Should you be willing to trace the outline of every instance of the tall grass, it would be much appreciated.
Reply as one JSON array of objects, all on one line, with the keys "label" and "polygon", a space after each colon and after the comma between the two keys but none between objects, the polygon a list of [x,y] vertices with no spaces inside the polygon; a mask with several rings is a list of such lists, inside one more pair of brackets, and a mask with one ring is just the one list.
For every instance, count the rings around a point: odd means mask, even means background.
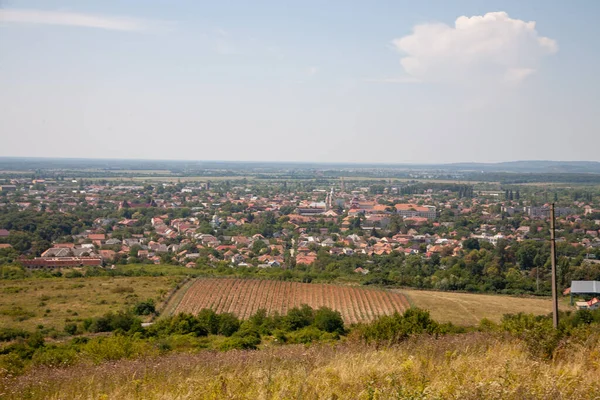
[{"label": "tall grass", "polygon": [[5,377],[0,383],[0,399],[86,399],[90,398],[111,399],[283,399],[287,398],[320,399],[531,399],[595,399],[600,392],[598,355],[600,351],[599,340],[583,344],[567,344],[552,361],[543,361],[533,356],[522,340],[503,333],[473,333],[443,336],[437,339],[429,335],[412,337],[397,345],[379,348],[352,340],[336,345],[315,345],[308,347],[300,345],[269,346],[259,351],[245,351],[182,353],[105,363],[99,365],[87,364],[64,368],[37,368],[20,377]]}]

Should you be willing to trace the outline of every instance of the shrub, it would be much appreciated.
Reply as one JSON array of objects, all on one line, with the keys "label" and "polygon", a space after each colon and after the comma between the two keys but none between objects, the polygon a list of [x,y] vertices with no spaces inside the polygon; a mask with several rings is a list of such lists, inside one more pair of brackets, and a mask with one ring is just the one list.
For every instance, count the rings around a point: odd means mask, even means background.
[{"label": "shrub", "polygon": [[219,315],[215,313],[215,311],[211,309],[202,309],[198,314],[196,318],[203,324],[210,334],[214,334],[215,335],[219,333]]},{"label": "shrub", "polygon": [[0,354],[0,378],[4,375],[16,375],[21,374],[24,370],[25,365],[24,361],[18,354],[14,353],[9,353],[7,354]]},{"label": "shrub", "polygon": [[314,321],[314,326],[320,330],[330,333],[344,334],[344,323],[341,315],[338,311],[334,311],[326,307],[322,307],[315,312]]},{"label": "shrub", "polygon": [[63,367],[72,365],[76,363],[78,355],[74,349],[63,347],[55,347],[51,348],[42,348],[37,350],[34,354],[32,360],[32,365],[40,365],[52,367]]},{"label": "shrub", "polygon": [[97,363],[105,361],[112,361],[127,358],[132,358],[144,355],[149,355],[156,354],[157,350],[153,351],[152,347],[149,342],[140,340],[137,335],[131,336],[126,336],[118,335],[116,336],[97,338],[91,340],[83,346],[82,353]]},{"label": "shrub", "polygon": [[197,318],[189,314],[185,314],[181,313],[169,318],[162,319],[149,327],[146,332],[150,336],[165,336],[175,334],[183,335],[190,334],[197,336],[208,336],[209,331],[204,323]]},{"label": "shrub", "polygon": [[546,316],[537,316],[530,314],[518,313],[520,314],[510,314],[504,315],[501,326],[504,330],[524,340],[530,353],[535,357],[546,359],[551,359],[565,333],[564,329],[554,329],[552,319]]},{"label": "shrub", "polygon": [[64,332],[70,335],[74,335],[76,334],[78,329],[76,324],[74,323],[67,323],[64,328]]},{"label": "shrub", "polygon": [[284,326],[286,330],[291,331],[297,330],[303,328],[312,324],[314,320],[314,310],[308,305],[304,304],[299,308],[295,307],[289,310],[287,314],[283,319]]},{"label": "shrub", "polygon": [[10,341],[19,338],[27,338],[29,335],[29,333],[21,329],[9,328],[0,328],[0,342],[5,341]]},{"label": "shrub", "polygon": [[369,324],[357,327],[359,337],[368,342],[374,342],[379,343],[386,342],[390,344],[399,342],[414,334],[436,334],[440,333],[438,323],[431,319],[429,312],[414,308],[410,308],[403,314],[396,313],[390,316],[385,316],[381,317]]},{"label": "shrub", "polygon": [[224,340],[219,347],[219,349],[225,351],[235,349],[257,349],[257,347],[261,342],[261,338],[259,333],[254,329],[250,328],[250,329],[239,330],[230,337]]},{"label": "shrub", "polygon": [[141,331],[141,321],[136,317],[130,313],[126,312],[119,312],[115,313],[109,312],[103,316],[93,319],[88,319],[84,321],[84,328],[91,332],[110,332],[118,329],[127,332]]},{"label": "shrub", "polygon": [[148,315],[156,313],[155,305],[154,300],[150,299],[148,299],[148,300],[140,302],[139,302],[134,306],[133,311],[135,315]]},{"label": "shrub", "polygon": [[219,315],[219,328],[218,333],[225,336],[231,336],[240,329],[240,323],[237,317],[230,313],[224,313]]}]

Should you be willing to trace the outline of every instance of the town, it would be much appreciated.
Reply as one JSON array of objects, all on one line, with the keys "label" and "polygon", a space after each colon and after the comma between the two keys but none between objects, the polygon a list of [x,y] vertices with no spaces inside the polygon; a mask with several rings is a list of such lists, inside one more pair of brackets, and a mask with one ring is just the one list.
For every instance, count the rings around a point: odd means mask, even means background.
[{"label": "town", "polygon": [[278,273],[305,281],[354,279],[364,284],[382,284],[434,289],[515,294],[532,293],[549,294],[549,202],[556,202],[559,283],[562,289],[568,289],[572,280],[600,280],[600,206],[597,193],[590,189],[567,190],[559,188],[551,190],[538,186],[474,184],[466,183],[351,179],[283,180],[277,179],[153,180],[139,181],[20,177],[5,179],[0,188],[0,262],[32,269],[92,268],[113,269],[125,264],[167,264],[196,269],[252,273]]}]

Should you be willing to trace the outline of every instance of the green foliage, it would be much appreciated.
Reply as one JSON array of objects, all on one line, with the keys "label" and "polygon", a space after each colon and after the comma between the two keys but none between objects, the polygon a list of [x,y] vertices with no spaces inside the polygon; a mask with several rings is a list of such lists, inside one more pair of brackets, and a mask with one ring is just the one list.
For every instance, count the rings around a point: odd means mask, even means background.
[{"label": "green foliage", "polygon": [[202,309],[198,314],[196,318],[200,321],[201,324],[206,328],[208,333],[215,335],[219,333],[219,328],[220,322],[219,315],[211,309]]},{"label": "green foliage", "polygon": [[231,337],[229,337],[222,342],[219,348],[224,351],[235,349],[257,349],[257,347],[261,342],[261,337],[259,332],[255,328],[251,327],[244,327],[244,329],[241,329],[233,334]]},{"label": "green foliage", "polygon": [[321,307],[315,312],[314,319],[314,326],[318,329],[329,333],[333,333],[344,334],[344,323],[341,315],[338,311],[334,311],[329,308],[325,307]]},{"label": "green foliage", "polygon": [[369,324],[363,325],[358,327],[358,336],[367,343],[371,342],[380,344],[385,343],[391,344],[400,342],[412,335],[419,334],[428,334],[433,335],[441,333],[439,324],[430,318],[430,312],[414,308],[408,309],[404,314],[395,313],[390,316],[385,316],[381,317]]},{"label": "green foliage", "polygon": [[82,347],[82,354],[97,363],[108,361],[112,361],[127,358],[135,358],[143,355],[148,356],[153,354],[153,348],[149,342],[141,339],[136,335],[132,336],[120,335],[116,335],[109,337],[96,338],[89,341]]},{"label": "green foliage", "polygon": [[174,334],[184,335],[191,334],[195,336],[207,336],[210,332],[206,324],[200,318],[187,314],[182,313],[171,317],[161,319],[146,329],[146,335],[162,337]]},{"label": "green foliage", "polygon": [[84,327],[87,331],[95,333],[100,332],[110,332],[118,330],[128,332],[133,332],[141,330],[141,321],[131,313],[121,311],[116,313],[109,312],[103,316],[96,318],[92,318],[84,320]]},{"label": "green foliage", "polygon": [[308,305],[304,304],[299,308],[295,307],[289,310],[287,314],[284,318],[284,324],[285,330],[294,331],[303,328],[312,324],[314,320],[314,310]]},{"label": "green foliage", "polygon": [[133,308],[133,313],[136,315],[144,315],[142,316],[154,314],[156,313],[155,304],[154,300],[150,299],[148,299],[148,300],[140,302],[137,303]]},{"label": "green foliage", "polygon": [[29,335],[29,333],[21,329],[9,328],[0,328],[0,342],[9,341],[14,340],[18,338],[27,338]]},{"label": "green foliage", "polygon": [[240,327],[240,323],[237,317],[230,313],[224,313],[219,315],[219,328],[218,333],[225,336],[231,336],[238,331]]},{"label": "green foliage", "polygon": [[535,316],[531,314],[526,314],[521,313],[515,314],[505,315],[501,323],[501,327],[506,331],[524,340],[531,354],[539,358],[550,359],[564,335],[564,331],[560,329],[553,329],[552,319],[544,316]]},{"label": "green foliage", "polygon": [[68,347],[47,347],[38,349],[34,354],[32,358],[32,365],[36,366],[59,367],[63,367],[72,365],[76,363],[78,359],[78,354],[76,350]]},{"label": "green foliage", "polygon": [[339,335],[336,333],[332,333],[326,332],[320,329],[313,325],[314,326],[308,326],[296,331],[285,334],[285,338],[281,341],[286,343],[295,344],[307,344],[320,341],[330,341],[339,339]]}]

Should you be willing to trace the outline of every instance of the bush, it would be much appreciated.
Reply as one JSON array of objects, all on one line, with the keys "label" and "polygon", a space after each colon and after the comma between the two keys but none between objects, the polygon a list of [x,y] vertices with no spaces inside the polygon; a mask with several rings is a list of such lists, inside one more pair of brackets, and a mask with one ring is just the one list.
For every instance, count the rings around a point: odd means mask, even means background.
[{"label": "bush", "polygon": [[139,302],[134,306],[133,311],[135,315],[149,315],[154,314],[156,313],[155,304],[153,300],[152,299],[148,299],[148,300],[140,302]]},{"label": "bush", "polygon": [[369,324],[357,327],[359,337],[367,342],[372,342],[379,343],[386,342],[390,344],[399,342],[414,334],[439,334],[439,324],[430,318],[430,312],[414,308],[410,308],[403,314],[395,313],[390,316],[385,316],[381,317]]},{"label": "bush", "polygon": [[78,328],[76,324],[74,323],[66,323],[64,329],[65,333],[69,334],[70,335],[75,335],[77,332]]},{"label": "bush", "polygon": [[254,329],[250,328],[250,329],[239,330],[230,337],[224,340],[219,347],[219,349],[224,351],[236,349],[257,349],[257,347],[261,342],[261,338],[259,333]]},{"label": "bush", "polygon": [[219,314],[219,328],[218,333],[225,336],[231,336],[240,329],[240,323],[237,317],[230,313]]},{"label": "bush", "polygon": [[14,353],[9,353],[7,354],[0,354],[0,377],[7,375],[16,375],[20,374],[24,371],[25,365],[24,361],[18,354]]},{"label": "bush", "polygon": [[200,319],[189,314],[178,314],[174,316],[160,320],[149,327],[146,332],[148,336],[165,336],[175,334],[183,335],[192,334],[196,336],[208,336],[209,331],[204,323]]},{"label": "bush", "polygon": [[84,328],[90,332],[96,333],[99,332],[111,332],[117,330],[128,332],[141,331],[141,321],[129,312],[119,312],[115,313],[109,312],[103,316],[93,319],[88,319],[84,321]]},{"label": "bush", "polygon": [[51,348],[46,348],[38,349],[34,354],[32,360],[32,364],[37,366],[60,367],[70,366],[76,363],[78,356],[77,352],[73,349],[64,347],[55,347]]},{"label": "bush", "polygon": [[344,323],[341,315],[338,311],[334,311],[326,307],[322,307],[315,312],[314,321],[314,326],[320,330],[330,333],[344,334]]},{"label": "bush", "polygon": [[564,329],[554,329],[552,319],[547,316],[538,316],[531,314],[518,313],[520,314],[510,314],[504,315],[501,326],[504,330],[524,340],[530,353],[535,357],[546,359],[551,359],[565,333]]},{"label": "bush", "polygon": [[19,338],[27,338],[29,335],[29,333],[21,329],[9,328],[0,328],[0,342],[6,341],[10,341]]},{"label": "bush", "polygon": [[215,335],[219,333],[219,315],[215,313],[215,311],[211,309],[201,309],[196,318],[203,324],[210,334],[214,334]]},{"label": "bush", "polygon": [[149,342],[140,340],[137,335],[131,336],[125,336],[119,335],[116,336],[97,338],[91,340],[83,346],[82,353],[91,358],[94,362],[98,363],[106,361],[113,361],[128,358],[133,358],[144,355],[148,356],[159,353],[153,349]]},{"label": "bush", "polygon": [[314,310],[308,305],[304,304],[299,308],[295,307],[289,310],[287,314],[283,319],[284,326],[285,330],[294,331],[303,328],[312,324],[314,320]]}]

